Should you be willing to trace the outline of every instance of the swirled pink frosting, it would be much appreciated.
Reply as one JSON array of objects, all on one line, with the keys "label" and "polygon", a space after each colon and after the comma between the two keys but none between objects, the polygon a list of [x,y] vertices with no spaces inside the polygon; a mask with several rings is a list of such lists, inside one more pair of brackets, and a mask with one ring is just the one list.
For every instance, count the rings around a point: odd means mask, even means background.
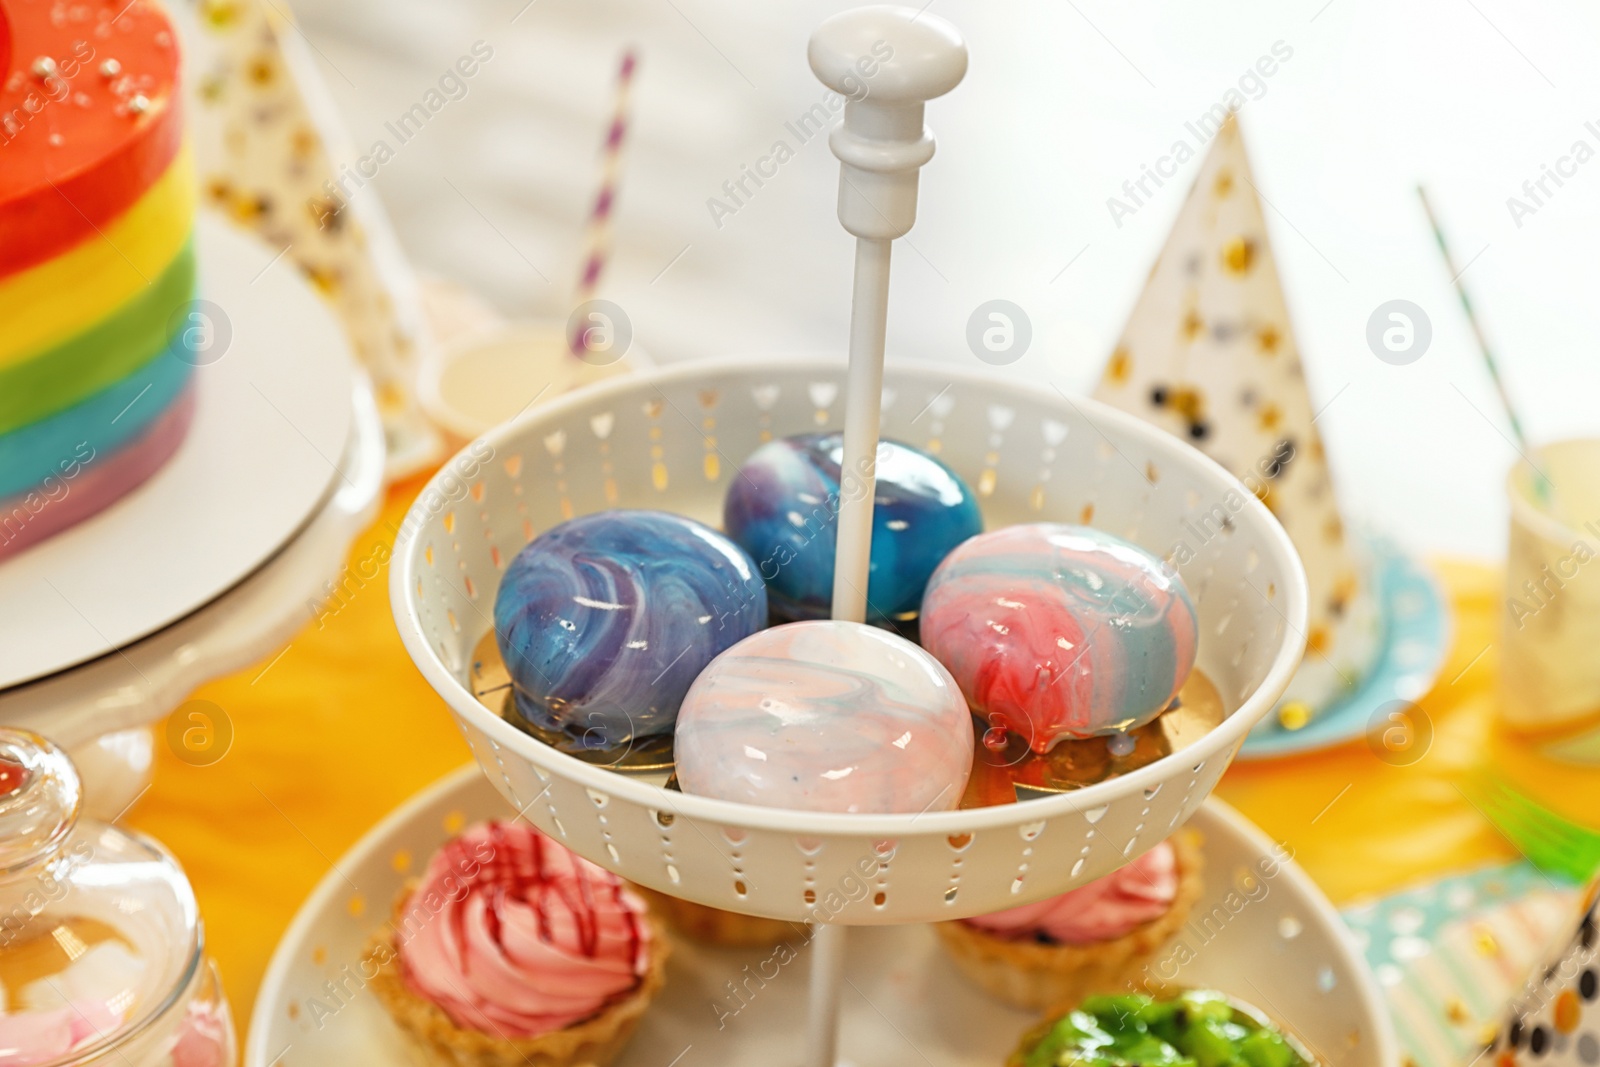
[{"label": "swirled pink frosting", "polygon": [[442,1008],[458,1026],[505,1038],[531,1037],[558,1030],[588,1018],[637,987],[650,962],[653,947],[644,904],[618,878],[525,826],[493,822],[470,828],[435,854],[396,931],[402,972],[411,990]]},{"label": "swirled pink frosting", "polygon": [[1080,945],[1116,939],[1166,913],[1176,897],[1179,879],[1174,852],[1169,842],[1163,842],[1131,863],[1109,875],[1053,898],[991,914],[965,919],[968,924],[1006,940],[1044,940],[1060,944]]}]

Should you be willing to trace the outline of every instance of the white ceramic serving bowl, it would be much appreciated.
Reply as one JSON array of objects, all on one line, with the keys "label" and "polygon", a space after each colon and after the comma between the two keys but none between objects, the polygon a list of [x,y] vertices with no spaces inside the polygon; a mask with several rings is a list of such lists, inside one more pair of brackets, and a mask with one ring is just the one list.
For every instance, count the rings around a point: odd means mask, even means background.
[{"label": "white ceramic serving bowl", "polygon": [[[1199,663],[1218,687],[1230,715],[1217,729],[1186,749],[1128,774],[1072,793],[993,808],[898,815],[821,814],[747,806],[668,790],[560,754],[505,721],[476,699],[466,684],[475,646],[490,628],[493,602],[503,569],[530,538],[566,518],[612,507],[658,508],[718,524],[725,487],[742,461],[766,439],[842,426],[844,365],[809,361],[766,365],[731,362],[685,365],[607,383],[563,397],[485,435],[449,462],[418,497],[397,538],[391,578],[392,606],[407,650],[448,705],[491,782],[534,824],[580,854],[641,884],[711,906],[771,917],[861,925],[937,921],[990,912],[1059,893],[1109,872],[1164,839],[1207,798],[1251,727],[1274,706],[1301,658],[1307,594],[1303,570],[1289,539],[1267,510],[1222,468],[1170,435],[1099,404],[931,365],[890,366],[885,377],[883,435],[934,451],[978,491],[988,528],[1028,521],[1084,522],[1120,535],[1174,561],[1192,593],[1200,615]],[[866,892],[846,892],[865,872]]]}]

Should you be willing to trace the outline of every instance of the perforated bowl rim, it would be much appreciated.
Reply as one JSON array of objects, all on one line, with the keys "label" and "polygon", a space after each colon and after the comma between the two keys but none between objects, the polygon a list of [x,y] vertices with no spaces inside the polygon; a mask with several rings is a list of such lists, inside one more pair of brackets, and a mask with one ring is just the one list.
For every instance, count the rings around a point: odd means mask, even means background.
[{"label": "perforated bowl rim", "polygon": [[[730,827],[812,836],[864,836],[887,839],[934,834],[958,835],[1083,813],[1175,778],[1179,768],[1193,768],[1221,755],[1230,760],[1252,727],[1266,715],[1285,690],[1303,656],[1308,594],[1304,567],[1287,533],[1256,496],[1223,467],[1177,438],[1133,416],[1087,398],[1072,398],[1056,389],[1065,405],[1086,422],[1111,426],[1142,441],[1152,452],[1200,469],[1221,491],[1236,490],[1245,501],[1234,521],[1260,524],[1264,536],[1261,551],[1273,554],[1284,575],[1281,612],[1286,623],[1280,645],[1261,684],[1224,721],[1192,745],[1124,775],[1066,793],[1015,804],[950,811],[886,814],[807,812],[763,807],[673,791],[578,760],[549,747],[489,710],[445,665],[426,638],[417,602],[416,583],[424,538],[412,535],[391,563],[390,603],[404,647],[432,688],[460,715],[496,743],[550,773],[610,798]],[[647,392],[651,387],[699,381],[710,387],[723,374],[841,372],[846,364],[840,360],[753,361],[727,358],[689,362],[585,387],[534,408],[480,436],[496,450],[515,450],[538,426],[598,400]],[[885,376],[919,376],[951,384],[971,383],[997,396],[1007,394],[1033,402],[1050,401],[1051,392],[1002,380],[991,375],[929,362],[889,361]],[[453,471],[448,459],[414,501],[400,528],[409,528],[415,508]],[[426,517],[413,527],[419,532],[435,517]]]}]

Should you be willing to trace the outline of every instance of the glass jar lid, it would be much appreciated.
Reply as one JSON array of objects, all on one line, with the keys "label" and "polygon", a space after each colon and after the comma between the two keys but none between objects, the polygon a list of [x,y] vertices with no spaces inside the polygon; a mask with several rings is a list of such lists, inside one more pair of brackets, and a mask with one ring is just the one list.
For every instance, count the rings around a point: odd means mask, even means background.
[{"label": "glass jar lid", "polygon": [[68,755],[46,739],[27,731],[0,728],[0,1067],[59,1065],[118,1059],[116,1053],[169,1011],[192,982],[202,957],[201,930],[193,891],[177,862],[153,840],[81,817],[81,781]]}]

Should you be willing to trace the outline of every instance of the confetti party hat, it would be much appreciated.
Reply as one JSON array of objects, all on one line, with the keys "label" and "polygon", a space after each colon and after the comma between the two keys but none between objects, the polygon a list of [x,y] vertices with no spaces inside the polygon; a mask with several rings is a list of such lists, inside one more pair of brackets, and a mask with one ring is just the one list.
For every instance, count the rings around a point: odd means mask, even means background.
[{"label": "confetti party hat", "polygon": [[373,379],[388,445],[391,478],[429,463],[440,444],[421,411],[413,388],[415,370],[432,342],[420,317],[416,280],[400,250],[374,190],[364,188],[387,158],[377,145],[365,156],[353,150],[303,38],[279,0],[199,0],[194,4],[200,32],[194,42],[199,100],[192,119],[203,193],[211,206],[281,251],[285,263],[268,268],[297,267],[332,304],[359,359]]},{"label": "confetti party hat", "polygon": [[[1260,203],[1236,119],[1230,118],[1219,130],[1093,395],[1178,435],[1230,470],[1271,510],[1290,535],[1307,569],[1310,591],[1306,657],[1277,712],[1282,726],[1297,730],[1358,686],[1379,652],[1382,626],[1366,550],[1346,529],[1332,483]],[[1174,545],[1175,562],[1229,528],[1241,501],[1197,500],[1186,530],[1192,543]]]},{"label": "confetti party hat", "polygon": [[1516,1067],[1521,1064],[1543,1064],[1552,1067],[1589,1067],[1600,1062],[1600,948],[1597,944],[1596,921],[1597,900],[1600,896],[1600,877],[1592,881],[1582,896],[1577,920],[1548,954],[1543,966],[1530,977],[1517,1000],[1511,1007],[1501,1028],[1494,1034],[1481,1061],[1494,1067]]}]

